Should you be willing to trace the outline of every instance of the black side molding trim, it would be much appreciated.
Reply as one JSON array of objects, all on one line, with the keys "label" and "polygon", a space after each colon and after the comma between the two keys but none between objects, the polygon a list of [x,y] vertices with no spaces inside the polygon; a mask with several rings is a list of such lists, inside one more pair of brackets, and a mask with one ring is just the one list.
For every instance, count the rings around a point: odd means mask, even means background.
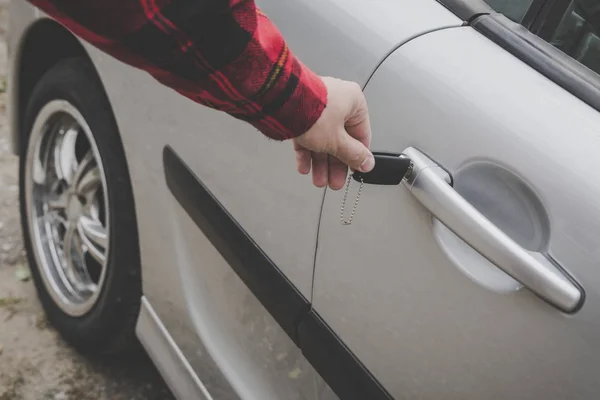
[{"label": "black side molding trim", "polygon": [[557,48],[551,45],[522,26],[499,14],[494,15],[485,15],[478,18],[472,23],[473,28],[555,83],[571,93],[595,109],[600,111],[600,80],[595,72],[574,60]]},{"label": "black side molding trim", "polygon": [[307,300],[258,246],[174,151],[169,145],[163,149],[163,164],[167,186],[180,205],[282,328],[301,350],[306,358],[341,400],[366,400],[393,399],[375,378],[310,306]]},{"label": "black side molding trim", "polygon": [[292,340],[298,345],[297,326],[300,320],[308,311],[310,306],[308,301],[286,277],[225,209],[173,150],[168,146],[163,149],[164,171],[167,185],[173,195],[189,216],[203,232],[232,268]]},{"label": "black side molding trim", "polygon": [[343,343],[315,311],[311,310],[301,323],[299,328],[300,346],[304,355],[337,395],[340,399],[359,400],[392,400],[393,398],[366,368]]}]

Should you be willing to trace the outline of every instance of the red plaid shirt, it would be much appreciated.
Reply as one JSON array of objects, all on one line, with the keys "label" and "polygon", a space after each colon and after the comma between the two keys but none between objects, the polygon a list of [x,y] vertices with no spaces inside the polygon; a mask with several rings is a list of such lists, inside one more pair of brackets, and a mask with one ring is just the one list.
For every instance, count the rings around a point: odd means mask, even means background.
[{"label": "red plaid shirt", "polygon": [[294,56],[276,27],[258,8],[253,0],[27,0],[86,41],[123,62],[146,71],[160,82],[192,100],[209,107],[223,111],[254,126],[267,136],[277,140],[289,139],[307,131],[321,115],[327,100],[327,91],[321,79]]}]

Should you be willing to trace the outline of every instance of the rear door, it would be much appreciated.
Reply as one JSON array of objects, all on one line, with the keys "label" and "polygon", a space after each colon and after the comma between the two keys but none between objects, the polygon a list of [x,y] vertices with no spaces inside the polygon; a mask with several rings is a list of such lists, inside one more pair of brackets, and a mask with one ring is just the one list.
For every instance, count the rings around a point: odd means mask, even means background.
[{"label": "rear door", "polygon": [[[311,317],[301,331],[309,341],[324,321],[381,386],[373,386],[370,398],[423,399],[593,399],[600,390],[596,367],[600,361],[600,201],[600,157],[600,105],[598,67],[600,56],[595,18],[600,1],[551,2],[526,1],[496,2],[492,4],[511,18],[496,14],[468,15],[468,8],[456,9],[470,24],[424,35],[402,46],[385,60],[366,87],[373,129],[373,150],[408,154],[416,161],[408,180],[398,185],[364,185],[351,226],[339,223],[343,193],[327,191],[321,221]],[[352,204],[359,185],[353,181],[347,200]],[[341,357],[339,352],[325,350],[323,357]]]}]

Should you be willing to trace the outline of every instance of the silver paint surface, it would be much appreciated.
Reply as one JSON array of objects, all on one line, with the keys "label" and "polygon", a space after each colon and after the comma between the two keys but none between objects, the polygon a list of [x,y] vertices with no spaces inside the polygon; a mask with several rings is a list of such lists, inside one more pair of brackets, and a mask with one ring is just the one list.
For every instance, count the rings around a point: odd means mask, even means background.
[{"label": "silver paint surface", "polygon": [[[315,245],[323,191],[312,186],[310,179],[297,173],[291,144],[268,141],[253,128],[224,114],[197,105],[158,84],[149,76],[124,65],[87,46],[108,92],[123,138],[136,198],[144,275],[144,292],[161,320],[211,394],[217,398],[270,399],[330,399],[335,397],[293,344],[174,200],[165,185],[162,166],[162,147],[170,144],[240,224],[308,299],[311,295]],[[281,29],[294,52],[310,67],[319,73],[353,79],[364,85],[381,60],[398,45],[424,32],[452,25],[460,26],[460,21],[434,1],[382,0],[372,3],[353,1],[307,1],[281,2],[272,0],[258,3]],[[300,29],[302,23],[311,23],[311,29]]]},{"label": "silver paint surface", "polygon": [[[524,246],[532,246],[524,238],[541,236],[541,251],[558,261],[586,290],[586,303],[578,313],[569,317],[525,289],[510,288],[502,274],[491,275],[488,268],[456,268],[464,256],[464,246],[448,240],[442,250],[431,214],[403,187],[368,187],[363,190],[360,207],[352,226],[341,226],[337,217],[340,195],[328,191],[326,195],[318,248],[314,302],[316,310],[396,398],[425,399],[596,399],[600,388],[597,372],[600,355],[597,340],[600,334],[600,202],[599,159],[594,153],[600,146],[600,114],[470,28],[465,27],[434,32],[407,43],[386,60],[366,88],[374,131],[373,149],[400,152],[410,145],[418,148],[454,174],[470,166],[485,175],[508,170],[526,190],[520,190],[526,206],[515,205],[511,218],[505,218],[503,229]],[[498,209],[515,194],[507,190],[483,201],[459,179],[472,179],[475,174],[455,174],[456,185],[463,188],[461,194],[489,218],[498,220]],[[548,215],[548,223],[535,223],[533,215]]]}]

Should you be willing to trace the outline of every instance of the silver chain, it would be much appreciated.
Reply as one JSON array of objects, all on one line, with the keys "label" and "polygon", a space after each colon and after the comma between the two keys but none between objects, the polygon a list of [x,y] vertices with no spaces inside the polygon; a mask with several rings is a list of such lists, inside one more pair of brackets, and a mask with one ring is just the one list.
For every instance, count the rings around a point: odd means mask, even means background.
[{"label": "silver chain", "polygon": [[363,185],[363,180],[361,176],[360,185],[358,191],[357,196],[352,209],[349,220],[347,221],[344,220],[344,213],[351,181],[353,175],[349,174],[347,182],[345,188],[342,205],[341,204],[340,220],[343,225],[350,225],[353,221],[359,200],[361,193]]}]

